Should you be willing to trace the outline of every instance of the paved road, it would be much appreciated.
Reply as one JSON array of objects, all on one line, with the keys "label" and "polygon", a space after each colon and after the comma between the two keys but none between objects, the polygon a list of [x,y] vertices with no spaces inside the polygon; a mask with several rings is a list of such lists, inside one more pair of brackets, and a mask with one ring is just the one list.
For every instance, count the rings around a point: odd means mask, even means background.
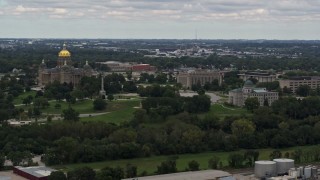
[{"label": "paved road", "polygon": [[104,112],[102,113],[94,113],[84,114],[80,114],[79,117],[90,117],[102,115],[106,114],[109,112]]},{"label": "paved road", "polygon": [[[79,114],[79,117],[89,117],[103,115],[108,113],[110,112],[105,112],[101,113],[91,113]],[[49,114],[47,115],[52,115],[56,117],[60,117],[62,115],[60,114]]]}]

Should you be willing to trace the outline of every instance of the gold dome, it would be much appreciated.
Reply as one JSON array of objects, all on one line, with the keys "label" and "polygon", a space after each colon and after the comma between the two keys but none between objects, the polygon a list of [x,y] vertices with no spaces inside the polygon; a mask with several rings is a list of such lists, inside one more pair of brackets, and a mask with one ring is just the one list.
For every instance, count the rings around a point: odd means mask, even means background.
[{"label": "gold dome", "polygon": [[60,51],[58,55],[60,57],[71,57],[71,53],[66,49],[66,45],[64,43],[63,48],[64,49]]}]

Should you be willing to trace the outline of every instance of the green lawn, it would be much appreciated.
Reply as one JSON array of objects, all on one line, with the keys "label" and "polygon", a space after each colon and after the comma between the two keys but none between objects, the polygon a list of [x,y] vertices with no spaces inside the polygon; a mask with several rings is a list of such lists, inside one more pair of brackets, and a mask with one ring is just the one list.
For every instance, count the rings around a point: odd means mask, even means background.
[{"label": "green lawn", "polygon": [[[93,101],[91,100],[81,100],[83,101],[78,101],[74,104],[71,104],[71,107],[80,113],[80,114],[85,113],[93,113],[95,112],[93,108]],[[42,110],[43,113],[56,114],[61,114],[63,110],[68,108],[69,105],[70,104],[64,101],[59,102],[55,101],[50,101],[50,106],[47,108]],[[55,106],[56,104],[60,104],[61,106],[61,108],[60,109],[56,109]]]},{"label": "green lawn", "polygon": [[[43,114],[62,114],[62,112],[63,110],[68,108],[69,107],[69,103],[62,101],[50,100],[49,102],[50,106],[44,109],[40,109]],[[91,100],[80,100],[82,101],[78,101],[74,104],[71,104],[71,107],[77,111],[81,114],[86,113],[98,113],[102,111],[95,111],[93,108],[93,101]],[[27,109],[33,106],[31,105],[27,106],[23,105],[19,107],[26,109],[24,110],[29,110]],[[56,104],[60,104],[61,106],[61,108],[57,109],[55,107]]]},{"label": "green lawn", "polygon": [[107,110],[107,114],[96,116],[81,118],[81,120],[86,121],[103,121],[117,124],[131,120],[133,116],[133,112],[134,112],[136,108],[134,107],[139,107],[140,103],[140,99],[133,99],[131,100],[120,100],[109,102],[108,101]]},{"label": "green lawn", "polygon": [[28,91],[30,92],[25,92],[17,97],[14,98],[13,103],[15,105],[22,104],[23,103],[23,99],[30,95],[32,95],[34,97],[36,95],[36,91]]},{"label": "green lawn", "polygon": [[[107,114],[105,114],[97,116],[87,117],[81,118],[81,120],[86,121],[103,121],[112,123],[119,124],[122,122],[128,121],[132,119],[133,115],[133,113],[140,104],[141,99],[137,98],[135,99],[126,99],[110,101],[107,101],[107,106],[106,110],[102,111],[95,111],[93,108],[93,100],[86,100],[78,101],[74,104],[71,104],[71,107],[81,114],[106,113]],[[44,115],[47,114],[62,114],[63,110],[68,108],[69,104],[67,102],[63,101],[50,100],[49,102],[50,106],[49,107],[45,109],[41,109],[41,111]],[[27,111],[32,105],[27,106],[23,105],[19,108],[23,108]],[[56,109],[55,107],[56,104],[60,104],[62,108]]]},{"label": "green lawn", "polygon": [[[158,165],[163,161],[167,160],[168,156],[155,156],[153,157],[145,158],[141,158],[122,160],[105,161],[101,162],[88,163],[84,163],[64,165],[55,166],[54,168],[60,169],[64,171],[68,171],[75,168],[79,167],[88,166],[92,168],[97,170],[107,166],[114,167],[119,166],[124,168],[128,162],[137,166],[139,173],[146,171],[150,174],[154,173],[156,170]],[[228,165],[227,161],[229,154],[233,153],[235,152],[205,152],[207,153],[193,154],[189,154],[179,155],[177,162],[177,167],[179,171],[185,170],[189,161],[194,160],[198,161],[201,169],[207,169],[208,164],[208,160],[213,156],[218,156],[222,162],[224,166]],[[260,154],[259,159],[262,160],[268,160],[269,156],[273,149],[259,149]],[[304,146],[302,147],[295,147],[291,148],[281,149],[282,155],[286,152],[291,152],[297,149],[306,150],[311,149],[316,146]],[[236,151],[237,152],[244,152],[244,150]]]},{"label": "green lawn", "polygon": [[208,113],[204,113],[199,115],[201,117],[203,117],[208,114],[217,116],[221,119],[225,117],[226,116],[234,116],[247,115],[251,115],[251,113],[246,110],[246,109],[238,107],[232,107],[219,104],[213,104],[211,107],[209,112]]}]

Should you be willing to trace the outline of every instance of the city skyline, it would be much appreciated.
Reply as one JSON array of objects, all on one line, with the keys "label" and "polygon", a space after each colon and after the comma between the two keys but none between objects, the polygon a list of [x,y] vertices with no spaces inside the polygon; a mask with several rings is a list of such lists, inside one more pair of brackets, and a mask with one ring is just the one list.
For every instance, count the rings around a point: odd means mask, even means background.
[{"label": "city skyline", "polygon": [[265,2],[254,0],[239,0],[235,1],[227,0],[217,0],[213,1],[205,0],[175,0],[171,1],[167,0],[137,0],[133,1],[125,0],[113,0],[104,2],[100,0],[71,0],[67,1],[49,0],[45,1],[35,0],[0,0],[0,24],[1,22],[0,38],[94,38],[147,39],[192,39],[196,38],[203,39],[278,39],[289,40],[293,39],[306,40],[320,40],[320,35],[318,32],[320,29],[320,2],[316,0],[272,0]]}]

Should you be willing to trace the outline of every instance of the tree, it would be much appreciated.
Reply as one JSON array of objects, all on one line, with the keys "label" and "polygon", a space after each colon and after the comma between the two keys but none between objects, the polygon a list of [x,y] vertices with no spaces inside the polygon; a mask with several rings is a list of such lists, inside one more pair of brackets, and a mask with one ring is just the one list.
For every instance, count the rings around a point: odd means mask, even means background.
[{"label": "tree", "polygon": [[134,111],[133,114],[133,118],[131,122],[131,123],[133,126],[137,126],[141,124],[146,122],[148,118],[146,110],[142,109],[138,109]]},{"label": "tree", "polygon": [[33,97],[34,96],[31,95],[27,96],[27,97],[23,99],[23,105],[24,103],[27,107],[27,105],[31,104],[31,103],[33,99]]},{"label": "tree", "polygon": [[160,106],[156,109],[155,110],[164,120],[170,115],[174,113],[172,108],[169,106]]},{"label": "tree", "polygon": [[56,171],[52,172],[48,178],[48,180],[67,180],[67,178],[65,174],[61,171]]},{"label": "tree", "polygon": [[198,95],[204,95],[205,94],[205,90],[202,88],[201,88],[197,90]]},{"label": "tree", "polygon": [[204,95],[196,95],[191,98],[185,98],[186,101],[185,110],[191,113],[193,113],[206,112],[210,110],[211,102],[210,98],[208,96]]},{"label": "tree", "polygon": [[73,90],[70,94],[71,96],[77,99],[81,100],[85,97],[84,92],[79,89],[77,89]]},{"label": "tree", "polygon": [[124,92],[133,93],[137,92],[137,87],[135,83],[136,82],[131,81],[127,81],[125,82],[124,82],[123,86],[123,90]]},{"label": "tree", "polygon": [[33,117],[37,120],[40,116],[42,112],[41,112],[39,108],[34,107],[33,110]]},{"label": "tree", "polygon": [[232,153],[234,154],[230,154],[228,158],[228,162],[230,167],[235,168],[239,168],[243,166],[244,158],[244,156],[242,154],[238,153]]},{"label": "tree", "polygon": [[282,154],[281,151],[277,150],[275,150],[271,153],[270,153],[269,157],[271,161],[272,160],[278,158],[282,158]]},{"label": "tree", "polygon": [[1,171],[3,167],[5,162],[5,156],[1,154],[0,155],[0,169]]},{"label": "tree", "polygon": [[289,88],[286,86],[285,86],[282,91],[284,94],[291,94],[292,93],[290,88]]},{"label": "tree", "polygon": [[119,167],[114,168],[108,167],[106,167],[102,169],[97,173],[96,178],[96,180],[116,180],[123,179],[124,177],[124,173],[123,169]]},{"label": "tree", "polygon": [[43,109],[49,106],[50,105],[47,98],[41,97],[37,97],[39,98],[34,99],[34,106],[38,108],[42,108]]},{"label": "tree", "polygon": [[157,166],[157,172],[155,173],[160,174],[164,174],[173,173],[177,172],[176,161],[177,160],[169,160],[162,162],[160,166]]},{"label": "tree", "polygon": [[254,165],[254,162],[258,160],[259,155],[259,151],[250,150],[246,150],[248,151],[245,151],[244,155],[244,159],[248,162],[246,164],[251,167],[255,166]]},{"label": "tree", "polygon": [[70,98],[66,99],[67,102],[71,104],[75,104],[76,102],[76,98],[71,96]]},{"label": "tree", "polygon": [[197,91],[202,87],[200,81],[197,81],[197,83],[192,85],[191,88],[192,91]]},{"label": "tree", "polygon": [[9,115],[10,116],[8,111],[3,109],[0,109],[0,122],[4,121],[5,120],[9,119]]},{"label": "tree", "polygon": [[54,152],[57,157],[57,159],[61,160],[61,162],[65,163],[69,163],[74,162],[75,156],[76,153],[79,148],[79,145],[77,139],[70,137],[63,137],[55,141],[54,142],[55,147],[53,148],[54,150]]},{"label": "tree", "polygon": [[26,151],[24,152],[16,151],[14,152],[10,152],[8,155],[8,160],[9,158],[12,162],[14,166],[26,164],[26,163],[29,164],[29,162],[32,162],[31,157],[32,159],[31,153]]},{"label": "tree", "polygon": [[258,87],[262,88],[266,88],[268,91],[272,91],[276,90],[280,88],[279,83],[279,81],[275,81],[271,82],[261,82],[257,83],[256,87],[258,88]]},{"label": "tree", "polygon": [[91,180],[95,179],[96,174],[94,170],[92,168],[86,167],[80,167],[82,168],[78,168],[74,170],[68,172],[67,174],[68,180]]},{"label": "tree", "polygon": [[263,106],[269,106],[269,102],[267,98],[266,99],[265,97]]},{"label": "tree", "polygon": [[255,110],[253,115],[252,119],[258,131],[266,129],[273,129],[278,127],[279,122],[284,121],[284,119],[280,116],[273,113],[271,108],[267,107],[260,107],[260,108]]},{"label": "tree", "polygon": [[8,102],[12,102],[14,100],[14,96],[10,94],[8,94],[6,98]]},{"label": "tree", "polygon": [[65,110],[63,110],[63,112],[62,117],[63,115],[64,120],[69,121],[78,121],[80,119],[79,114],[80,113],[74,110],[74,109],[69,106],[69,108]]},{"label": "tree", "polygon": [[192,171],[198,171],[199,169],[200,164],[196,161],[194,160],[193,160],[189,162],[188,165],[188,169]]},{"label": "tree", "polygon": [[238,137],[243,136],[250,135],[254,133],[255,129],[255,125],[250,121],[246,119],[241,119],[234,121],[231,125],[231,127],[232,133]]},{"label": "tree", "polygon": [[159,74],[158,74],[155,79],[155,81],[159,83],[160,84],[165,84],[167,81],[167,75],[163,73]]},{"label": "tree", "polygon": [[127,71],[126,73],[128,81],[129,80],[133,79],[132,78],[132,71]]},{"label": "tree", "polygon": [[55,109],[61,109],[61,104],[57,103],[56,105],[55,103],[55,107],[54,105]]},{"label": "tree", "polygon": [[110,101],[114,100],[114,96],[112,94],[108,94],[107,99]]},{"label": "tree", "polygon": [[253,112],[254,109],[258,109],[258,108],[260,105],[259,101],[257,97],[252,97],[254,98],[247,98],[245,101],[245,106],[247,109],[248,110],[252,112]]},{"label": "tree", "polygon": [[311,90],[310,86],[306,85],[303,85],[299,86],[296,90],[296,94],[303,97],[309,96],[309,95],[311,91]]},{"label": "tree", "polygon": [[217,169],[220,162],[220,158],[217,156],[213,156],[213,157],[209,159],[208,163],[208,167],[211,169]]},{"label": "tree", "polygon": [[129,164],[126,165],[126,177],[128,178],[132,178],[137,176],[137,166],[133,165],[129,163]]},{"label": "tree", "polygon": [[205,138],[205,133],[201,131],[198,127],[194,126],[193,128],[191,125],[191,127],[187,129],[183,132],[180,140],[183,147],[184,151],[193,153],[200,152],[203,148],[204,147],[203,140],[204,136]]},{"label": "tree", "polygon": [[94,110],[104,110],[105,109],[107,105],[106,101],[100,98],[96,99],[93,101],[93,104]]},{"label": "tree", "polygon": [[129,128],[122,128],[115,131],[109,135],[108,140],[113,143],[117,143],[117,144],[129,142],[135,142],[137,139],[137,135],[136,130]]},{"label": "tree", "polygon": [[201,119],[197,120],[197,123],[196,123],[198,127],[199,127],[203,130],[207,130],[216,129],[218,130],[220,127],[220,121],[219,117],[216,116],[211,114],[206,115],[203,119]]}]

